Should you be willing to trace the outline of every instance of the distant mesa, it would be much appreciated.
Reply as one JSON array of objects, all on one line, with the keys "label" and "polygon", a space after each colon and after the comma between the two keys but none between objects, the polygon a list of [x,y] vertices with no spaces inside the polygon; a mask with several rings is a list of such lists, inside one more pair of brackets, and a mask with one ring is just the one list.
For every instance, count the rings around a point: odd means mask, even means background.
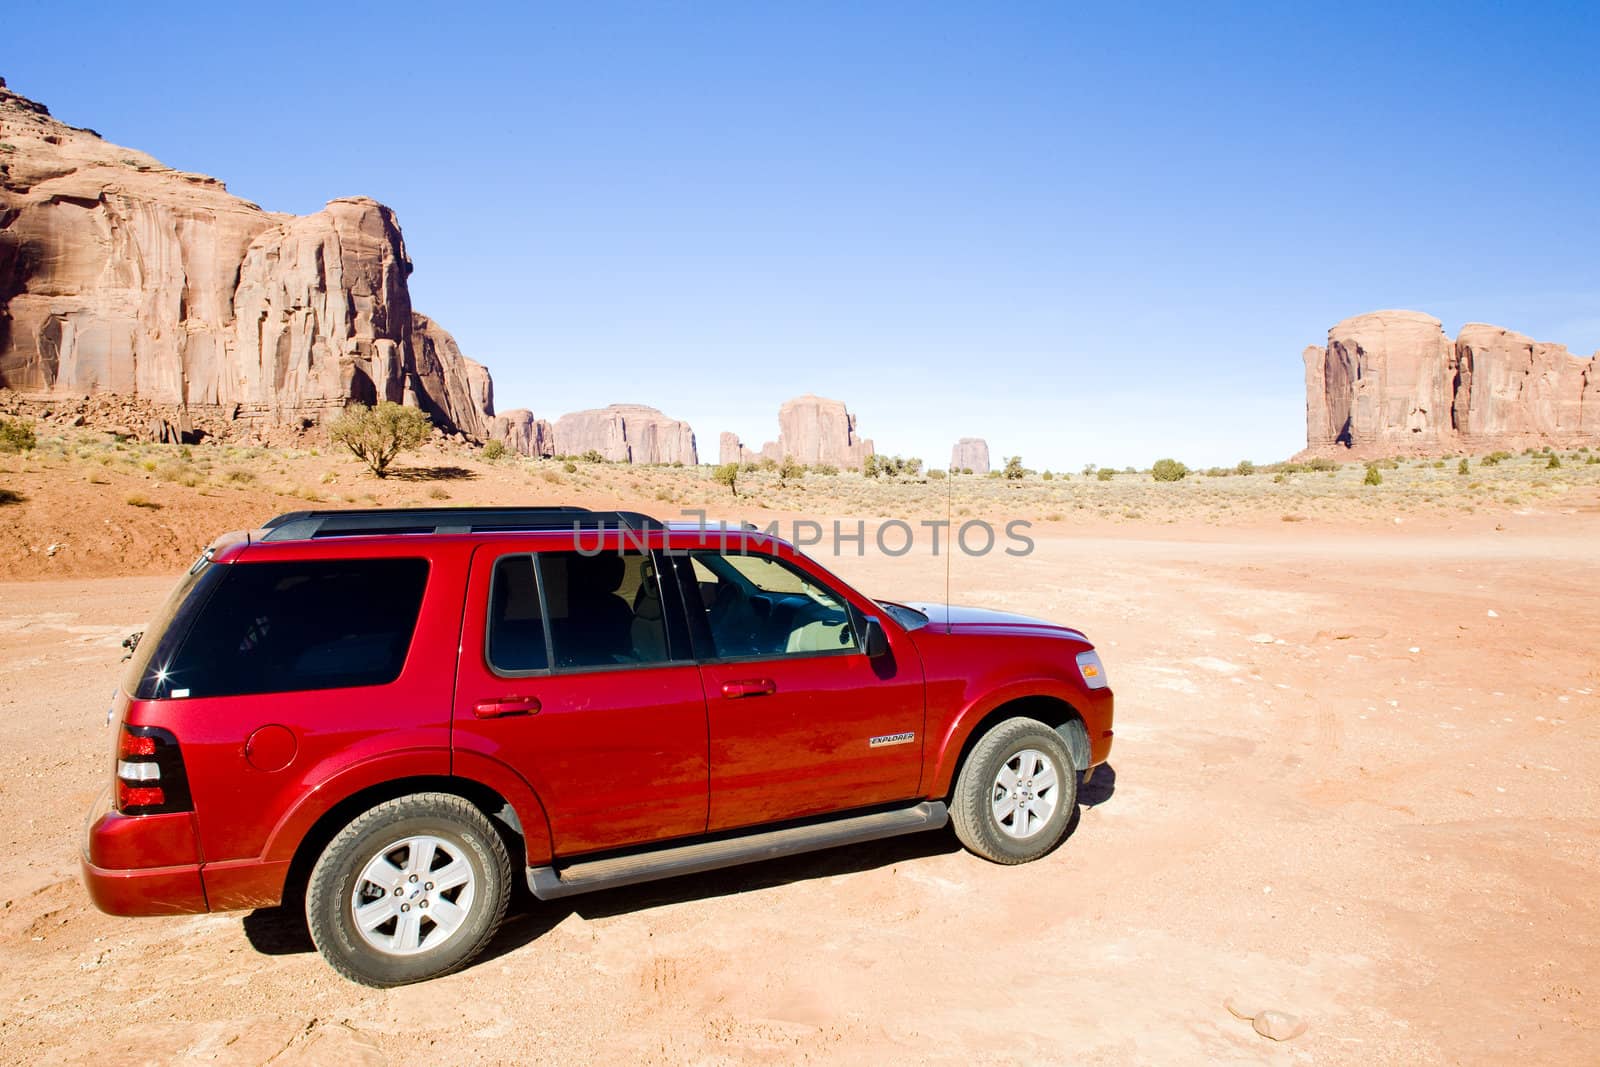
[{"label": "distant mesa", "polygon": [[950,465],[950,469],[957,471],[971,470],[975,474],[988,474],[990,469],[989,449],[985,438],[963,437],[953,447]]},{"label": "distant mesa", "polygon": [[607,461],[640,464],[698,464],[695,436],[689,424],[671,418],[655,408],[636,404],[617,404],[605,408],[562,414],[553,424],[525,410],[510,411],[495,419],[490,434],[513,450],[528,456],[582,455],[594,451]]},{"label": "distant mesa", "polygon": [[323,210],[304,217],[272,213],[228,193],[222,181],[174,170],[143,153],[105,142],[92,132],[55,121],[45,107],[0,86],[0,265],[0,386],[25,394],[75,398],[109,392],[179,409],[211,424],[242,426],[252,436],[297,431],[324,421],[350,403],[386,400],[419,406],[443,431],[481,440],[494,416],[489,371],[464,357],[450,334],[411,307],[407,280],[413,268],[392,210],[364,196],[333,199]]},{"label": "distant mesa", "polygon": [[1466,324],[1454,340],[1445,335],[1440,320],[1416,311],[1390,310],[1351,317],[1330,328],[1327,345],[1304,349],[1308,453],[1363,458],[1401,454],[1427,455],[1452,452],[1552,446],[1565,448],[1600,444],[1600,358],[1574,357],[1563,345],[1538,341],[1501,327],[1476,323]]},{"label": "distant mesa", "polygon": [[806,465],[829,464],[842,468],[859,468],[874,451],[873,440],[861,437],[857,430],[855,416],[848,412],[843,402],[808,394],[786,401],[779,410],[779,432],[777,441],[765,443],[759,451],[747,448],[734,433],[722,432],[719,443],[719,460],[723,463],[742,463],[770,459],[778,462],[789,456]]}]

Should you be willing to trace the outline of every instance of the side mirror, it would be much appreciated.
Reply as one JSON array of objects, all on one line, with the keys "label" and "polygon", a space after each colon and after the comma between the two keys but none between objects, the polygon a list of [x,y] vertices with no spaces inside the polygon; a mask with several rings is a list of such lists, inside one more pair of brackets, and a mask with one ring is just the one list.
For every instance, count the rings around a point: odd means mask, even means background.
[{"label": "side mirror", "polygon": [[886,634],[879,619],[875,617],[866,617],[864,628],[864,643],[865,651],[869,658],[878,658],[888,653],[889,647]]}]

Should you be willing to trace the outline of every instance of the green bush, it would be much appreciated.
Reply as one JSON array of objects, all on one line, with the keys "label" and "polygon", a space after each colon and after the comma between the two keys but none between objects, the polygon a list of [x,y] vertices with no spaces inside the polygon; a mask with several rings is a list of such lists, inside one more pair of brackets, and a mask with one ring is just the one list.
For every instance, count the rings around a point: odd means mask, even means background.
[{"label": "green bush", "polygon": [[1255,466],[1251,460],[1246,459],[1239,462],[1234,469],[1237,475],[1249,475],[1255,473]]},{"label": "green bush", "polygon": [[1096,471],[1096,479],[1102,482],[1109,482],[1116,476],[1117,471],[1111,468],[1101,468]]},{"label": "green bush", "polygon": [[813,465],[810,469],[812,473],[823,476],[838,476],[839,470],[835,465],[828,463],[819,463]]},{"label": "green bush", "polygon": [[400,452],[418,447],[425,441],[431,429],[431,424],[426,414],[419,409],[385,401],[373,407],[358,405],[346,409],[329,427],[329,436],[335,442],[344,445],[368,466],[377,477],[385,477],[389,466]]},{"label": "green bush", "polygon": [[946,478],[946,472],[939,469],[933,469],[928,471],[928,477],[932,480],[942,480]]},{"label": "green bush", "polygon": [[1468,458],[1462,457],[1458,463],[1457,472],[1460,475],[1465,475],[1469,473],[1470,469]]},{"label": "green bush", "polygon": [[1337,470],[1339,465],[1336,461],[1329,457],[1319,456],[1311,459],[1305,466],[1307,470],[1317,472],[1328,472]]},{"label": "green bush", "polygon": [[585,451],[580,458],[585,462],[590,463],[600,463],[605,462],[605,457],[596,449],[590,449]]},{"label": "green bush", "polygon": [[1049,470],[1044,470],[1041,475],[1041,479],[1044,481],[1052,481],[1054,477],[1053,473]]},{"label": "green bush", "polygon": [[563,461],[563,470],[569,474],[576,473],[578,469],[576,463],[570,460]]},{"label": "green bush", "polygon": [[30,451],[37,446],[37,439],[32,425],[20,419],[0,419],[0,452],[17,453]]},{"label": "green bush", "polygon": [[803,478],[805,471],[804,465],[798,462],[794,457],[786,455],[778,468],[778,479],[780,487],[784,486],[790,481],[797,481]]},{"label": "green bush", "polygon": [[1376,486],[1382,484],[1383,478],[1376,464],[1366,467],[1366,474],[1362,484],[1369,486]]},{"label": "green bush", "polygon": [[716,467],[713,473],[714,480],[719,484],[727,485],[733,495],[737,497],[737,479],[740,472],[740,465],[736,463],[726,463]]},{"label": "green bush", "polygon": [[1174,459],[1168,458],[1158,459],[1152,466],[1151,473],[1153,480],[1160,482],[1177,482],[1186,477],[1190,472],[1186,465]]},{"label": "green bush", "polygon": [[1548,463],[1546,465],[1547,469],[1559,469],[1562,465],[1560,459],[1556,454],[1552,453],[1549,457]]},{"label": "green bush", "polygon": [[1498,450],[1483,457],[1480,462],[1482,466],[1494,466],[1499,464],[1500,462],[1514,458],[1513,453]]},{"label": "green bush", "polygon": [[489,440],[482,448],[482,458],[487,461],[493,462],[501,459],[507,454],[508,450],[503,442],[499,440]]},{"label": "green bush", "polygon": [[1003,477],[1007,480],[1021,480],[1025,475],[1025,470],[1020,456],[1012,456],[1007,459],[1003,471]]}]

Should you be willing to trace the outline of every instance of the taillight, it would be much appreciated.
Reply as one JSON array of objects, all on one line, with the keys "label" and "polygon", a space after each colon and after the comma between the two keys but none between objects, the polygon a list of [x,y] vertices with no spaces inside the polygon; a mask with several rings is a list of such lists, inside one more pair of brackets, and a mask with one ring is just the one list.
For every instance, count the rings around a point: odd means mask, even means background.
[{"label": "taillight", "polygon": [[175,737],[170,731],[155,727],[123,724],[118,746],[115,785],[116,808],[121,814],[138,815],[186,811],[193,809],[181,752]]}]

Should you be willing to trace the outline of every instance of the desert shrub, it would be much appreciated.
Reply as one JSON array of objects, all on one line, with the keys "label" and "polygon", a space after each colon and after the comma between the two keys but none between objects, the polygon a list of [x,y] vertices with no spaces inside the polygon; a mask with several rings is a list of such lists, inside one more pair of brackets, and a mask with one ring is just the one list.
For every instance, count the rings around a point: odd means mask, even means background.
[{"label": "desert shrub", "polygon": [[1237,475],[1249,475],[1255,473],[1255,466],[1251,460],[1242,460],[1235,466],[1234,470]]},{"label": "desert shrub", "polygon": [[1186,465],[1174,459],[1168,458],[1158,459],[1152,466],[1151,473],[1153,480],[1160,482],[1177,482],[1186,477],[1190,472]]},{"label": "desert shrub", "polygon": [[37,447],[37,439],[32,424],[21,419],[0,419],[0,452],[17,453],[29,451]]},{"label": "desert shrub", "polygon": [[1049,470],[1044,470],[1041,475],[1041,479],[1044,481],[1052,481],[1054,477],[1053,473]]},{"label": "desert shrub", "polygon": [[1002,474],[1006,480],[1020,480],[1026,475],[1020,455],[1007,458]]},{"label": "desert shrub", "polygon": [[864,458],[862,466],[862,473],[865,477],[874,479],[878,477],[881,471],[880,462],[880,457],[875,454],[870,454]]},{"label": "desert shrub", "polygon": [[760,465],[752,460],[739,465],[742,472],[747,473],[754,473],[760,470]]},{"label": "desert shrub", "polygon": [[737,479],[740,472],[740,465],[736,463],[728,463],[717,466],[713,473],[713,477],[716,482],[727,486],[732,494],[737,498]]},{"label": "desert shrub", "polygon": [[427,493],[428,497],[435,500],[446,500],[450,499],[450,494],[443,487],[435,486],[429,489]]},{"label": "desert shrub", "polygon": [[1458,463],[1457,472],[1460,475],[1465,475],[1469,473],[1470,469],[1468,458],[1462,457]]},{"label": "desert shrub", "polygon": [[1288,474],[1285,472],[1278,472],[1273,477],[1273,484],[1282,484],[1288,481]]},{"label": "desert shrub", "polygon": [[812,473],[823,476],[836,476],[840,473],[838,467],[829,463],[819,463],[812,466],[810,469]]},{"label": "desert shrub", "polygon": [[583,453],[580,458],[585,462],[590,463],[600,463],[605,462],[604,456],[596,449],[591,448]]},{"label": "desert shrub", "polygon": [[1514,458],[1513,454],[1507,451],[1497,450],[1483,457],[1480,462],[1482,466],[1493,466],[1497,465],[1503,461]]},{"label": "desert shrub", "polygon": [[1552,453],[1549,457],[1548,463],[1546,465],[1547,469],[1559,469],[1562,465],[1560,459],[1556,454]]},{"label": "desert shrub", "polygon": [[969,467],[963,467],[960,472],[964,475],[970,475],[974,474],[973,468]]},{"label": "desert shrub", "polygon": [[1306,517],[1303,515],[1291,513],[1286,513],[1281,516],[1281,521],[1288,523],[1304,522]]},{"label": "desert shrub", "polygon": [[1085,477],[1095,475],[1097,468],[1097,464],[1089,463],[1083,467],[1082,472]]},{"label": "desert shrub", "polygon": [[574,462],[570,460],[563,461],[563,470],[569,474],[576,473],[578,468]]},{"label": "desert shrub", "polygon": [[1214,467],[1206,469],[1203,473],[1208,477],[1216,478],[1229,476],[1233,474],[1232,468]]},{"label": "desert shrub", "polygon": [[425,441],[431,429],[431,424],[426,414],[419,409],[385,401],[373,407],[358,405],[346,409],[329,427],[330,439],[344,446],[365,463],[378,478],[386,477],[389,466],[401,452],[418,447]]},{"label": "desert shrub", "polygon": [[945,471],[938,469],[932,469],[928,471],[928,477],[932,480],[943,480],[947,476]]},{"label": "desert shrub", "polygon": [[1318,456],[1311,459],[1305,464],[1305,468],[1310,471],[1321,472],[1328,472],[1337,470],[1339,465],[1335,460],[1329,457]]},{"label": "desert shrub", "polygon": [[1590,454],[1585,461],[1585,465],[1591,465],[1600,464],[1600,455]]},{"label": "desert shrub", "polygon": [[198,485],[200,479],[189,464],[176,460],[167,460],[156,465],[153,472],[158,480],[176,483],[191,487]]},{"label": "desert shrub", "polygon": [[763,456],[758,462],[759,469],[765,471],[773,471],[778,469],[780,465],[779,461],[769,456]]},{"label": "desert shrub", "polygon": [[162,507],[160,504],[139,493],[133,493],[125,497],[125,503],[137,507],[153,510],[158,510]]},{"label": "desert shrub", "polygon": [[481,455],[484,460],[492,462],[503,458],[507,454],[508,450],[503,442],[499,440],[490,440],[483,446]]},{"label": "desert shrub", "polygon": [[786,486],[789,481],[797,481],[803,478],[806,468],[793,457],[786,455],[778,467],[778,480],[780,487]]},{"label": "desert shrub", "polygon": [[1111,468],[1100,468],[1096,473],[1097,480],[1104,482],[1109,482],[1116,476],[1117,471]]},{"label": "desert shrub", "polygon": [[231,468],[223,473],[223,478],[226,482],[238,484],[247,484],[253,482],[256,477],[255,473],[249,470],[241,468]]},{"label": "desert shrub", "polygon": [[1377,464],[1372,464],[1367,466],[1363,484],[1369,486],[1382,485],[1383,479]]}]

